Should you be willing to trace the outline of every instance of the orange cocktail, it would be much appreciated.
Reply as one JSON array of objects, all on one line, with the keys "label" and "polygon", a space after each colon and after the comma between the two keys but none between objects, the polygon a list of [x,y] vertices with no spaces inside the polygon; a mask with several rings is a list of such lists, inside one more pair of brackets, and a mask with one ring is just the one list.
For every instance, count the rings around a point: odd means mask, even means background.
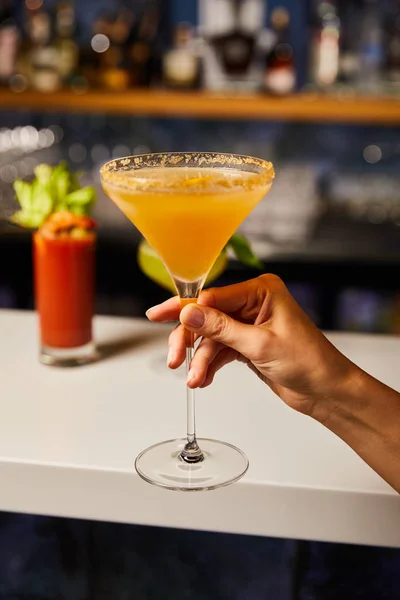
[{"label": "orange cocktail", "polygon": [[192,167],[159,167],[154,169],[144,168],[137,172],[129,172],[121,174],[121,180],[126,185],[113,185],[112,181],[103,183],[106,192],[139,230],[161,257],[172,276],[180,280],[192,282],[200,279],[206,275],[232,234],[269,189],[271,181],[260,191],[258,174],[231,169],[212,169]]}]

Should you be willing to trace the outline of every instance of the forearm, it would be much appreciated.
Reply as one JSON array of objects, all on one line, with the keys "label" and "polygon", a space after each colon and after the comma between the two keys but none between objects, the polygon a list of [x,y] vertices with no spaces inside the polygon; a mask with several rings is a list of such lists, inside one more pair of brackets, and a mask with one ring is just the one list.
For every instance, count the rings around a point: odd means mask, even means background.
[{"label": "forearm", "polygon": [[329,400],[329,409],[325,413],[323,424],[347,443],[368,464],[400,494],[400,394],[372,377],[355,366],[346,381],[338,386]]}]

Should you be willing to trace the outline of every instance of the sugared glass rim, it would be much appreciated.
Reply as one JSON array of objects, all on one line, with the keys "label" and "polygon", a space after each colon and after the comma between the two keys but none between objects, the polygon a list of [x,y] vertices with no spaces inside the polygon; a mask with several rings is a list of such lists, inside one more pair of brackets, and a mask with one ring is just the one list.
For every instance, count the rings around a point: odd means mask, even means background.
[{"label": "sugared glass rim", "polygon": [[[237,154],[210,152],[165,152],[163,153],[152,153],[129,156],[111,160],[101,167],[100,172],[102,183],[139,193],[146,190],[149,179],[145,178],[135,177],[135,186],[130,186],[129,181],[124,174],[128,171],[139,171],[145,168],[190,167],[207,168],[219,168],[234,169],[256,175],[252,180],[252,187],[265,187],[271,183],[275,175],[273,166],[271,162],[255,157]],[[161,187],[152,188],[152,192],[159,192],[172,191]],[[179,192],[193,193],[193,189],[183,189]],[[144,183],[141,187],[140,180]]]}]

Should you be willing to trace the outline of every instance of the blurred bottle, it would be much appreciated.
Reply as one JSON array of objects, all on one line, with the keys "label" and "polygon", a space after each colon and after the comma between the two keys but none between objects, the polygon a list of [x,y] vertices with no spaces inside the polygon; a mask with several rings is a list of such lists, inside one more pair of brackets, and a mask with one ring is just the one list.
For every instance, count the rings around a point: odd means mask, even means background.
[{"label": "blurred bottle", "polygon": [[194,89],[199,87],[200,81],[200,59],[196,52],[194,44],[194,28],[188,23],[181,23],[176,26],[174,33],[174,41],[173,48],[167,51],[163,58],[163,82],[167,87],[176,88]]},{"label": "blurred bottle", "polygon": [[30,41],[30,49],[27,55],[29,74],[29,82],[31,86],[39,91],[50,93],[55,91],[61,87],[62,81],[59,70],[59,54],[55,45],[52,40],[51,19],[49,12],[42,8],[36,11],[29,11],[28,18],[28,33]]},{"label": "blurred bottle", "polygon": [[324,89],[334,85],[338,77],[339,65],[340,21],[337,10],[336,2],[333,0],[316,0],[314,7],[310,52],[310,77],[311,81],[316,87]]},{"label": "blurred bottle", "polygon": [[0,84],[6,84],[14,74],[15,70],[19,37],[19,32],[14,19],[11,0],[3,0],[0,4]]},{"label": "blurred bottle", "polygon": [[265,10],[265,2],[261,0],[219,0],[217,4],[215,0],[200,0],[200,18],[202,33],[204,40],[204,80],[207,88],[217,90],[224,90],[228,89],[240,92],[259,89],[263,75],[263,66],[260,55],[260,38],[264,32]]},{"label": "blurred bottle", "polygon": [[79,49],[77,44],[74,39],[76,25],[75,18],[75,12],[73,3],[69,0],[61,0],[56,6],[55,25],[56,37],[55,44],[58,54],[58,69],[63,82],[69,83],[76,72],[79,58]]},{"label": "blurred bottle", "polygon": [[255,51],[255,36],[241,29],[241,8],[240,1],[233,0],[232,6],[234,26],[232,30],[224,35],[211,37],[211,43],[219,57],[225,71],[229,76],[244,76],[248,70]]},{"label": "blurred bottle", "polygon": [[99,52],[100,54],[100,81],[102,86],[112,91],[121,92],[129,88],[131,84],[131,75],[129,62],[126,50],[126,46],[134,20],[134,16],[131,10],[125,9],[120,9],[114,18],[108,21],[106,29],[106,33],[102,34],[104,44],[108,43],[108,47],[104,51],[100,44]]},{"label": "blurred bottle", "polygon": [[90,38],[80,46],[78,70],[80,74],[88,84],[89,86],[94,87],[101,85],[101,72],[100,68],[101,64],[101,56],[108,48],[110,44],[109,34],[113,16],[107,11],[100,11],[92,24]]},{"label": "blurred bottle", "polygon": [[384,57],[382,15],[377,0],[364,0],[364,6],[361,15],[361,22],[359,28],[359,47],[360,65],[358,82],[358,86],[363,92],[375,94],[381,91]]},{"label": "blurred bottle", "polygon": [[358,76],[360,65],[360,60],[358,43],[358,39],[355,33],[358,29],[359,19],[359,11],[353,3],[348,3],[345,7],[341,6],[341,22],[339,46],[339,66],[338,81],[343,85],[353,88],[356,82]]},{"label": "blurred bottle", "polygon": [[269,92],[274,94],[283,95],[290,94],[294,90],[296,83],[296,75],[294,55],[293,49],[290,43],[289,29],[290,21],[290,14],[286,8],[280,7],[273,10],[271,16],[271,23],[275,41],[271,51],[267,54],[264,78],[264,88]]},{"label": "blurred bottle", "polygon": [[161,78],[158,52],[156,50],[156,43],[160,18],[158,7],[149,7],[142,15],[138,23],[138,27],[131,30],[131,34],[128,46],[128,53],[130,64],[132,85],[137,86],[143,86],[147,87]]},{"label": "blurred bottle", "polygon": [[396,0],[393,4],[393,9],[386,19],[385,36],[385,65],[386,77],[394,92],[400,92],[400,1]]}]

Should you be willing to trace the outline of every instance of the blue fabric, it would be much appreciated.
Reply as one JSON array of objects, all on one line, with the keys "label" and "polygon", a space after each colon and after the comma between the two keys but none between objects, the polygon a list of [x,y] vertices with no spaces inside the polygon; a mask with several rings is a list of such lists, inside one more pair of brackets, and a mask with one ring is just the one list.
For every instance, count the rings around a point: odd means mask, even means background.
[{"label": "blue fabric", "polygon": [[336,544],[318,543],[303,543],[301,547],[298,600],[400,600],[400,550],[395,549]]},{"label": "blue fabric", "polygon": [[0,600],[202,600],[400,600],[400,550],[334,544],[299,542],[275,539],[114,524],[0,513]]},{"label": "blue fabric", "polygon": [[0,514],[0,600],[29,599],[52,600],[56,599],[77,600],[88,598],[87,559],[87,544],[89,524],[84,522],[19,515]]},{"label": "blue fabric", "polygon": [[230,535],[81,521],[3,514],[0,518],[0,600],[145,600],[150,599],[163,600],[180,599],[206,600],[228,598],[232,600],[289,600],[292,544],[286,541]]}]

